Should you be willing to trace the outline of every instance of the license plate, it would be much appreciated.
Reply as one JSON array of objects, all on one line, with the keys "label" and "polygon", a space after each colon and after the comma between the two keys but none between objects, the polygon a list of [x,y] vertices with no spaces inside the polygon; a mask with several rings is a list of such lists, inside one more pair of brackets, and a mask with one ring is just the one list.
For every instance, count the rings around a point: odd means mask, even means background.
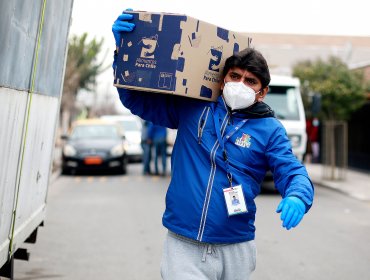
[{"label": "license plate", "polygon": [[98,165],[102,164],[103,161],[102,158],[98,157],[88,157],[84,159],[84,163],[87,165]]}]

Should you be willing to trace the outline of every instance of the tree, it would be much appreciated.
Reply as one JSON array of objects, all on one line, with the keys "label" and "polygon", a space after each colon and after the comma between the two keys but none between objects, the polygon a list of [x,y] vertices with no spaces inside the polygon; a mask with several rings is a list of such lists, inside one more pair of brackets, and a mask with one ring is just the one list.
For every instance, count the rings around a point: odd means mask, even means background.
[{"label": "tree", "polygon": [[324,122],[324,135],[321,147],[323,158],[323,164],[330,167],[330,171],[323,175],[328,179],[344,179],[345,173],[341,171],[347,168],[348,140],[347,125],[346,121],[350,118],[352,112],[353,112],[362,106],[366,100],[366,85],[364,81],[364,76],[362,71],[351,71],[344,62],[335,57],[330,57],[327,62],[320,59],[313,61],[308,60],[299,62],[293,67],[293,75],[300,79],[302,86],[302,92],[305,96],[303,97],[307,115],[312,114],[311,103],[312,99],[308,98],[310,94],[314,93],[319,95],[321,108],[318,115]]},{"label": "tree", "polygon": [[75,103],[77,94],[80,89],[85,89],[88,91],[94,90],[97,76],[108,68],[103,66],[104,58],[101,62],[97,61],[97,57],[102,49],[103,39],[98,42],[95,38],[91,41],[87,41],[88,34],[85,33],[80,36],[75,35],[70,39],[65,74],[61,104],[61,113],[62,129],[64,133],[71,122],[71,116],[75,110]]},{"label": "tree", "polygon": [[[321,108],[320,117],[324,120],[348,120],[352,112],[356,110],[362,106],[366,99],[364,78],[362,71],[352,71],[338,58],[334,57],[330,57],[327,62],[320,59],[313,61],[308,60],[299,62],[293,67],[293,75],[299,78],[302,84],[303,91],[306,95],[310,92],[320,93],[321,98]],[[305,96],[306,104],[306,109],[308,112],[311,104],[307,100],[307,96]]]}]

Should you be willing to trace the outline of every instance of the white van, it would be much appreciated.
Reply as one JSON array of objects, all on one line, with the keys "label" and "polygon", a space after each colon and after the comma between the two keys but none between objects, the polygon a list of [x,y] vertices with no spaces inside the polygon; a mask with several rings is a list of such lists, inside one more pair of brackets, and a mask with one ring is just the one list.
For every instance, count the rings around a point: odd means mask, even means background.
[{"label": "white van", "polygon": [[306,134],[306,123],[305,114],[300,89],[300,82],[298,78],[287,76],[281,76],[271,75],[271,81],[269,87],[269,91],[264,100],[264,102],[270,106],[275,112],[276,116],[281,122],[285,128],[292,145],[293,154],[301,161],[303,160],[303,156],[306,150],[307,135]]}]

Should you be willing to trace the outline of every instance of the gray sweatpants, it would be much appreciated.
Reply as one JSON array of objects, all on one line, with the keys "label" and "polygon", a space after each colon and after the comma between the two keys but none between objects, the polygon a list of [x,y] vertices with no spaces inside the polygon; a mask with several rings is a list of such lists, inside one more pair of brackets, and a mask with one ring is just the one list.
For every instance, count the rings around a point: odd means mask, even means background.
[{"label": "gray sweatpants", "polygon": [[251,241],[232,244],[211,244],[199,242],[176,234],[171,232],[168,232],[164,245],[161,267],[161,271],[162,279],[167,280],[249,280],[251,273],[255,270],[256,262],[256,251],[255,242]]}]

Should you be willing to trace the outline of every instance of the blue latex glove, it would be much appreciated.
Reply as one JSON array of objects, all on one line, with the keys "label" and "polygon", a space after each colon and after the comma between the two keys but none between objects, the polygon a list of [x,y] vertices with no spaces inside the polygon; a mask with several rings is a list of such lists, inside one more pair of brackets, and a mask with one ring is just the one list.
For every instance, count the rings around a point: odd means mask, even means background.
[{"label": "blue latex glove", "polygon": [[276,212],[281,214],[280,218],[283,222],[282,226],[286,228],[288,230],[298,225],[304,216],[306,207],[302,200],[296,197],[290,196],[288,196],[281,201],[277,208]]},{"label": "blue latex glove", "polygon": [[[115,39],[116,45],[117,46],[121,45],[120,44],[121,34],[123,32],[132,32],[136,24],[128,22],[129,19],[130,21],[133,17],[133,15],[129,14],[122,13],[117,19],[112,26],[112,31]],[[132,9],[127,9],[127,11],[130,10]]]}]

